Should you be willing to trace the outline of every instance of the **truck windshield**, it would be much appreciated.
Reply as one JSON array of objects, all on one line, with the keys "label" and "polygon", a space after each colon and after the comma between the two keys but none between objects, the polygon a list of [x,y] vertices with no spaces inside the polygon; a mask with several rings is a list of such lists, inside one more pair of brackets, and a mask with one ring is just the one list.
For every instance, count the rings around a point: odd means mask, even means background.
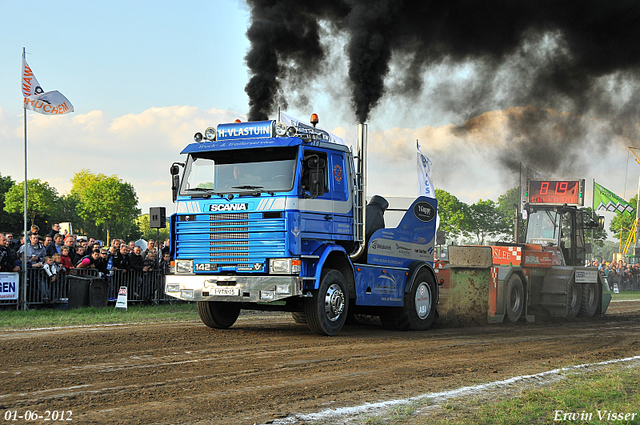
[{"label": "truck windshield", "polygon": [[558,228],[560,217],[558,213],[554,211],[541,210],[530,213],[527,219],[526,243],[546,245],[558,245]]},{"label": "truck windshield", "polygon": [[185,174],[181,187],[181,195],[196,196],[205,193],[221,194],[251,192],[280,192],[292,190],[293,186],[296,164],[297,148],[286,148],[253,149],[245,150],[206,152],[188,155]]}]

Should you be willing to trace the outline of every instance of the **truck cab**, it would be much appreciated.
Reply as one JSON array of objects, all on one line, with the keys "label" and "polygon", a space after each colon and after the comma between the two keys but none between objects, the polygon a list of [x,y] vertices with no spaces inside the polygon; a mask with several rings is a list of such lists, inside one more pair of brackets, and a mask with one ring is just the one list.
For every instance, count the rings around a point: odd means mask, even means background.
[{"label": "truck cab", "polygon": [[[195,135],[195,142],[183,149],[187,161],[171,166],[173,194],[177,210],[171,217],[171,249],[174,254],[172,273],[167,275],[165,291],[168,295],[184,300],[197,302],[201,320],[212,328],[224,328],[232,326],[242,309],[291,311],[298,321],[305,321],[314,332],[332,336],[341,329],[348,315],[359,311],[380,315],[391,328],[428,328],[434,320],[437,295],[433,265],[436,202],[422,197],[416,200],[397,229],[375,229],[365,238],[366,125],[359,133],[358,156],[337,137],[316,127],[317,120],[309,125],[285,116],[285,120],[222,124]],[[410,297],[408,311],[404,312],[406,292]]]}]

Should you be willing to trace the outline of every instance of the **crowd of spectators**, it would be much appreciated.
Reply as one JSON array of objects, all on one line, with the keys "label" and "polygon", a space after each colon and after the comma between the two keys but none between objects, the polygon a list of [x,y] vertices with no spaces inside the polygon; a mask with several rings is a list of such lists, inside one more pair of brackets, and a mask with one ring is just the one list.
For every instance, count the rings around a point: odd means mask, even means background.
[{"label": "crowd of spectators", "polygon": [[600,274],[607,283],[610,289],[613,290],[615,284],[620,291],[625,291],[640,290],[640,264],[629,264],[622,260],[615,261],[599,263],[598,261],[592,261],[591,266],[598,268]]},{"label": "crowd of spectators", "polygon": [[[49,282],[55,282],[58,275],[74,269],[96,269],[99,275],[109,281],[109,277],[119,270],[123,273],[136,272],[141,275],[157,271],[167,274],[170,267],[171,256],[168,238],[161,246],[157,246],[154,240],[142,241],[130,241],[126,244],[124,240],[114,238],[107,247],[93,237],[78,237],[72,234],[60,234],[60,223],[53,223],[51,231],[42,237],[38,226],[32,226],[25,242],[23,238],[15,242],[12,233],[0,233],[0,272],[17,272],[23,269],[23,254],[26,249],[28,269],[43,269],[47,276]],[[44,299],[47,300],[49,296],[48,286],[41,281],[40,288]]]}]

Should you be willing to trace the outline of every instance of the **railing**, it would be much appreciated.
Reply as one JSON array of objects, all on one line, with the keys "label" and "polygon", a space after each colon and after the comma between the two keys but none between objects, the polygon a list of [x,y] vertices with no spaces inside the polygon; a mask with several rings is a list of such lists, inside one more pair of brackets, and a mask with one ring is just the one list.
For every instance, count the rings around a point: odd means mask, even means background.
[{"label": "railing", "polygon": [[107,297],[109,302],[115,302],[120,287],[125,285],[128,289],[128,303],[161,303],[179,301],[164,294],[165,277],[161,270],[157,270],[146,272],[138,272],[130,270],[113,270],[109,275],[103,276],[97,269],[73,269],[67,272],[60,272],[53,281],[42,268],[28,268],[27,273],[27,284],[23,284],[23,274],[20,273],[19,289],[20,293],[17,300],[0,300],[0,308],[20,304],[23,296],[27,306],[60,306],[66,304],[69,296],[69,282],[71,276],[83,276],[104,279],[107,285]]}]

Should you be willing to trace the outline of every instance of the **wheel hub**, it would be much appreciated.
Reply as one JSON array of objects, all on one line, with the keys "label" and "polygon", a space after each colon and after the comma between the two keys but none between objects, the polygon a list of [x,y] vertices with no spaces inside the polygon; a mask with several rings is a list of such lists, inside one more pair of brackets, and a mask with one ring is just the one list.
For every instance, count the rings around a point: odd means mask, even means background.
[{"label": "wheel hub", "polygon": [[426,282],[422,282],[418,287],[416,291],[415,300],[415,306],[417,315],[421,319],[425,319],[430,314],[431,308],[431,291],[430,287]]},{"label": "wheel hub", "polygon": [[345,298],[344,293],[338,284],[331,284],[327,291],[325,295],[325,311],[327,318],[331,321],[336,321],[340,317],[344,310],[345,304]]}]

